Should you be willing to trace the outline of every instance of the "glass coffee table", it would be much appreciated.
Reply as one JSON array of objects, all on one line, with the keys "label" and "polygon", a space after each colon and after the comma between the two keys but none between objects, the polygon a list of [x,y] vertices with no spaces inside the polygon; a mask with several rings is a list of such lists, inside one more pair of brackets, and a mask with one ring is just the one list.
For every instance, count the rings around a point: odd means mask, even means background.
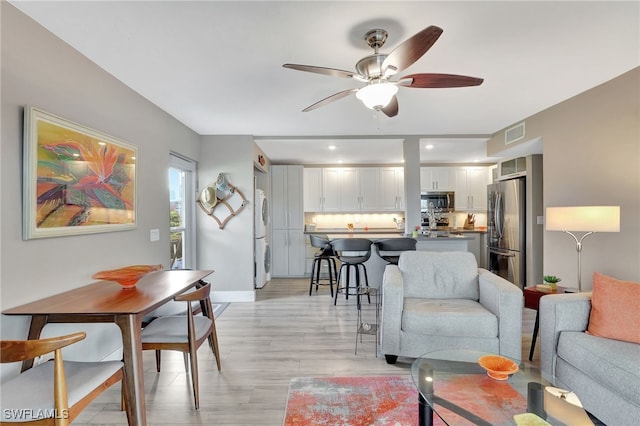
[{"label": "glass coffee table", "polygon": [[428,353],[415,360],[412,365],[412,378],[419,392],[419,426],[441,424],[450,425],[546,425],[594,425],[574,393],[556,387],[544,380],[538,368],[525,364],[519,364],[519,370],[503,380],[497,380],[489,377],[484,369],[477,363],[480,356],[493,355],[483,352],[460,350],[449,350]]}]

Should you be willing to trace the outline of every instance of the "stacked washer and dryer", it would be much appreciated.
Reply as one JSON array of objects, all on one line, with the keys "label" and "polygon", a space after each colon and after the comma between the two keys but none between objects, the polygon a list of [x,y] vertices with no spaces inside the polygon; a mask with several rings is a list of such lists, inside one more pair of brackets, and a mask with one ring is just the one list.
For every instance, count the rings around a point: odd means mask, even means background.
[{"label": "stacked washer and dryer", "polygon": [[271,264],[271,259],[270,248],[267,241],[267,228],[269,220],[269,209],[267,200],[265,193],[262,189],[256,189],[255,194],[255,204],[254,204],[255,218],[255,288],[261,288],[270,280],[271,276],[270,270]]}]

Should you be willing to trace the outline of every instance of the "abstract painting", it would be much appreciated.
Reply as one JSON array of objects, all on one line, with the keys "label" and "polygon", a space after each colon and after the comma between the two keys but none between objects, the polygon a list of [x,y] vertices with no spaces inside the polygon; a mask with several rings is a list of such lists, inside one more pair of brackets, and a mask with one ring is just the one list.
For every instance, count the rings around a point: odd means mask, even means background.
[{"label": "abstract painting", "polygon": [[23,239],[63,236],[134,229],[136,225],[136,172],[137,150],[135,146],[111,136],[75,123],[33,107],[25,107],[24,119],[23,180]]}]

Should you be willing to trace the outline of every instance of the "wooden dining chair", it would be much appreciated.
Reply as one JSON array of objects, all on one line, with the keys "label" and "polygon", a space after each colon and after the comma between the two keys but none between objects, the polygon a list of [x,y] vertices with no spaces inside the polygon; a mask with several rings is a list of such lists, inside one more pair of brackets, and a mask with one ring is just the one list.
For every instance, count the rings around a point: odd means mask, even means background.
[{"label": "wooden dining chair", "polygon": [[[187,365],[187,354],[189,359],[195,405],[196,410],[199,409],[199,388],[197,354],[197,350],[205,340],[209,340],[209,345],[213,352],[216,359],[217,369],[221,371],[220,356],[218,346],[215,322],[210,296],[211,284],[207,284],[195,290],[176,296],[175,301],[186,302],[188,315],[163,316],[156,319],[141,330],[142,350],[155,350],[157,372],[160,372],[161,360],[161,350],[174,350],[183,352],[185,356],[185,365]],[[195,315],[191,303],[195,301],[200,301],[202,308],[202,315]]]},{"label": "wooden dining chair", "polygon": [[[174,300],[170,300],[170,301],[151,312],[146,314],[142,321],[143,328],[156,319],[164,316],[185,315],[187,314],[187,308],[185,303],[177,302]],[[194,314],[201,313],[203,303],[196,300],[191,303]],[[196,288],[200,288],[210,283],[204,280],[201,280],[196,284]],[[183,269],[175,269],[173,270],[169,270],[166,272],[181,271]]]},{"label": "wooden dining chair", "polygon": [[[123,363],[119,361],[85,362],[63,361],[62,348],[86,338],[86,332],[78,332],[62,336],[36,340],[6,340],[0,342],[0,363],[20,362],[54,352],[54,360],[43,362],[27,370],[2,384],[2,412],[1,425],[9,424],[14,425],[18,422],[29,425],[66,426],[76,418],[85,407],[107,388],[120,381],[123,387],[123,396],[126,391],[123,379]],[[127,417],[131,425],[130,416],[127,409]]]}]

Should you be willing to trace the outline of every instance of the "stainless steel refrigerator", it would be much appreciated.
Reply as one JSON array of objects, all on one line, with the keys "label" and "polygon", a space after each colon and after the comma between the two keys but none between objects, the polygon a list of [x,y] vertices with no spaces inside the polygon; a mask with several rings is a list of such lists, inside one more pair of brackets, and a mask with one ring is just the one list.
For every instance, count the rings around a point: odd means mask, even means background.
[{"label": "stainless steel refrigerator", "polygon": [[524,288],[526,279],[525,245],[525,218],[525,178],[519,178],[499,182],[488,185],[487,195],[488,199],[487,223],[488,269],[511,282],[520,288]]}]

